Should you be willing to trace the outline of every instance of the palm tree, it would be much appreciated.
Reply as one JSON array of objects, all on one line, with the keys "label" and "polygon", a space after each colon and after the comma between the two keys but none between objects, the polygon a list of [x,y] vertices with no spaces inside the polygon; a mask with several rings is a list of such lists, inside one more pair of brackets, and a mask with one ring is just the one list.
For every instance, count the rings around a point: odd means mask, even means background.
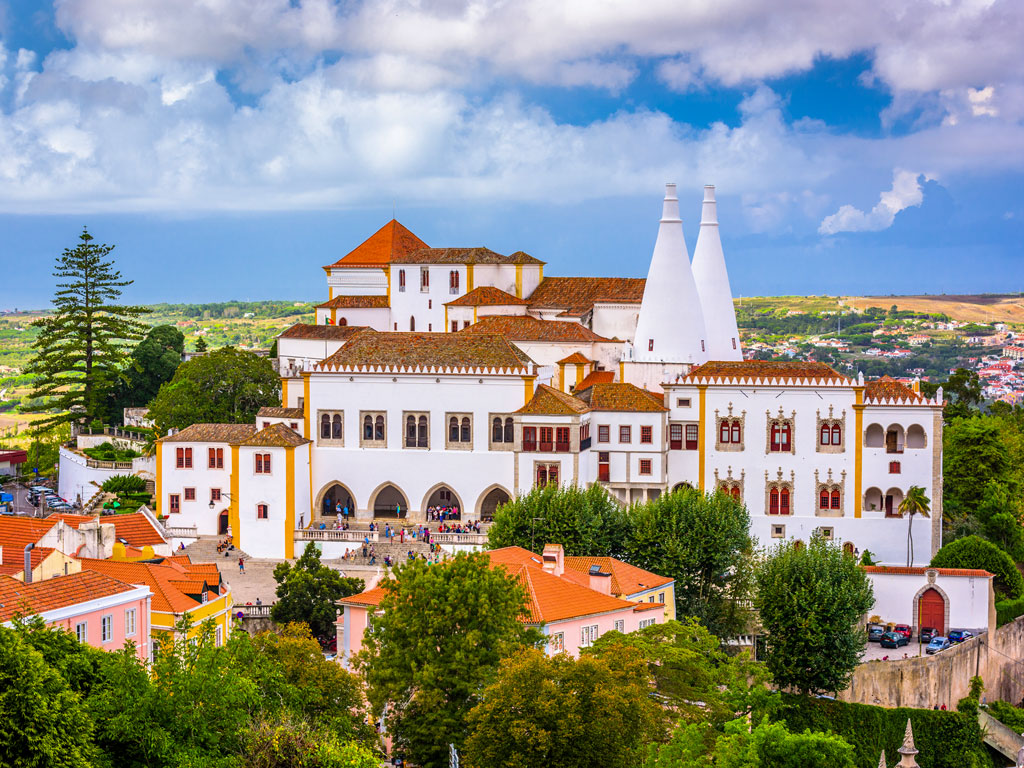
[{"label": "palm tree", "polygon": [[907,567],[911,566],[913,561],[912,521],[915,514],[919,514],[927,518],[930,511],[930,499],[926,496],[922,487],[918,486],[910,486],[905,497],[898,506],[899,515],[909,514],[908,525],[908,552]]}]

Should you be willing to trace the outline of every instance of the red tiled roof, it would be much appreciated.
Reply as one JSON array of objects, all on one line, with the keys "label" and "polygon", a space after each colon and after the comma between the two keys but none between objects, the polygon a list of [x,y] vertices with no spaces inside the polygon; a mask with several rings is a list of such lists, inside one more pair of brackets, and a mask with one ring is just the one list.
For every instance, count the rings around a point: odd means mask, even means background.
[{"label": "red tiled roof", "polygon": [[612,371],[601,371],[593,370],[576,386],[574,391],[580,392],[596,384],[603,383],[613,383],[615,375]]},{"label": "red tiled roof", "polygon": [[924,398],[919,393],[915,392],[910,388],[888,376],[885,376],[877,380],[866,382],[864,391],[865,399],[871,401],[893,400],[914,403],[924,402]]},{"label": "red tiled roof", "polygon": [[284,424],[277,422],[271,424],[238,444],[245,446],[270,447],[277,447],[292,448],[312,442],[301,437],[293,430]]},{"label": "red tiled roof", "polygon": [[518,251],[506,256],[483,247],[473,247],[471,248],[427,248],[398,255],[393,259],[394,263],[437,264],[527,264],[540,265],[545,263],[524,252]]},{"label": "red tiled roof", "polygon": [[673,579],[656,574],[610,557],[564,556],[565,569],[583,574],[589,580],[589,570],[592,565],[598,565],[603,572],[611,574],[611,590],[614,595],[632,595],[643,591],[672,583]]},{"label": "red tiled roof", "polygon": [[942,576],[987,577],[993,577],[993,574],[985,570],[979,569],[938,568],[894,566],[861,566],[865,572],[870,573],[894,575],[924,575],[927,570],[933,570]]},{"label": "red tiled roof", "polygon": [[341,326],[308,324],[298,323],[293,325],[280,334],[277,338],[293,339],[333,340],[344,341],[362,331],[367,330],[367,326]]},{"label": "red tiled roof", "polygon": [[796,361],[755,361],[710,361],[691,370],[684,380],[691,383],[703,379],[760,379],[764,381],[825,381],[833,383],[853,383],[825,363]]},{"label": "red tiled roof", "polygon": [[125,540],[129,545],[140,548],[148,545],[152,546],[169,543],[144,513],[137,512],[128,514],[118,514],[100,517],[100,522],[104,524],[113,524],[115,531],[115,538]]},{"label": "red tiled roof", "polygon": [[[21,573],[24,569],[24,545],[16,546],[2,544],[2,558],[0,562],[8,574]],[[36,547],[30,550],[30,566],[33,571],[50,555],[55,551],[52,547]]]},{"label": "red tiled roof", "polygon": [[411,370],[421,368],[475,369],[479,368],[522,369],[532,364],[532,360],[503,336],[496,334],[389,332],[367,331],[358,335],[329,357],[315,366],[316,371],[325,371],[347,367],[377,366],[390,370]]},{"label": "red tiled roof", "polygon": [[257,413],[257,417],[280,418],[300,419],[304,417],[304,410],[301,408],[294,408],[275,406],[268,406],[266,407],[261,407]]},{"label": "red tiled roof", "polygon": [[325,271],[335,268],[377,266],[384,266],[397,258],[429,246],[396,220],[392,219],[357,247],[333,264],[324,267]]},{"label": "red tiled roof", "polygon": [[577,351],[558,361],[559,364],[588,364],[593,362],[581,353]]},{"label": "red tiled roof", "polygon": [[253,424],[194,424],[174,434],[162,437],[157,442],[163,443],[184,442],[205,442],[239,444],[253,435],[257,432],[257,427]]},{"label": "red tiled roof", "polygon": [[[182,563],[182,558],[164,558],[161,563],[143,562],[122,562],[81,558],[83,571],[96,571],[130,584],[145,584],[153,591],[152,606],[153,610],[178,614],[197,609],[202,603],[182,591],[178,585],[182,583],[190,584],[205,580],[211,587],[212,598],[218,597],[217,590],[218,581],[210,578],[204,578],[201,574],[209,574],[206,569],[194,572],[191,564]],[[198,575],[193,579],[193,573]]]},{"label": "red tiled roof", "polygon": [[591,411],[650,412],[663,412],[669,410],[664,406],[662,397],[629,383],[596,383],[584,389],[580,387],[575,390],[576,397],[587,403]]},{"label": "red tiled roof", "polygon": [[369,296],[355,295],[340,295],[316,306],[317,309],[362,309],[385,308],[389,308],[388,297],[385,295],[378,296],[374,295]]},{"label": "red tiled roof", "polygon": [[132,591],[134,586],[98,572],[84,571],[75,574],[57,576],[46,580],[26,584],[11,577],[0,575],[0,622],[6,622],[17,614],[28,616],[84,603],[96,599]]},{"label": "red tiled roof", "polygon": [[470,291],[464,295],[446,304],[446,306],[499,306],[528,305],[529,301],[517,297],[493,286],[480,286]]},{"label": "red tiled roof", "polygon": [[564,277],[546,277],[529,297],[531,307],[542,309],[562,309],[573,315],[581,315],[593,308],[595,303],[625,303],[638,304],[642,302],[646,279],[640,278]]},{"label": "red tiled roof", "polygon": [[4,557],[6,561],[7,550],[13,548],[22,549],[28,544],[37,542],[57,521],[56,515],[44,519],[40,519],[2,516],[0,520],[0,543],[4,548]]},{"label": "red tiled roof", "polygon": [[546,385],[540,384],[528,403],[515,412],[522,414],[549,415],[574,415],[584,413],[588,410],[587,404],[572,396]]},{"label": "red tiled roof", "polygon": [[542,320],[529,316],[489,315],[479,319],[476,323],[460,331],[459,334],[499,333],[514,341],[535,341],[559,343],[586,343],[611,341],[572,321],[556,321]]}]

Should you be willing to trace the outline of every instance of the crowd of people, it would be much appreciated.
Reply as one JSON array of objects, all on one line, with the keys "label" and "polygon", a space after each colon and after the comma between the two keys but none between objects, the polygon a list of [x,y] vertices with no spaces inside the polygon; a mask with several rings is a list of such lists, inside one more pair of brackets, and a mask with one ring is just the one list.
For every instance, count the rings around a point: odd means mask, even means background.
[{"label": "crowd of people", "polygon": [[451,519],[460,519],[460,512],[458,506],[428,506],[426,513],[427,520],[434,522],[444,522]]}]

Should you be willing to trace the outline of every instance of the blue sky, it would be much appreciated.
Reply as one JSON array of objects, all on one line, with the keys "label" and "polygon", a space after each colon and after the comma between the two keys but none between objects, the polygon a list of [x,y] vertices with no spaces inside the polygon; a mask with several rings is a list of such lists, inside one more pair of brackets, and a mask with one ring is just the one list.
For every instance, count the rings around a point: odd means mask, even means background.
[{"label": "blue sky", "polygon": [[135,281],[126,298],[139,302],[323,297],[322,265],[339,258],[389,219],[392,212],[430,245],[484,245],[504,253],[522,249],[548,262],[547,274],[644,275],[655,235],[664,181],[678,182],[685,230],[692,250],[703,183],[717,184],[722,236],[736,295],[1017,291],[1023,288],[1024,188],[1024,4],[1005,0],[869,2],[739,0],[554,3],[549,0],[362,0],[251,0],[211,4],[200,0],[0,0],[0,308],[45,306],[53,259],[87,224],[98,241],[117,244],[118,266]]}]

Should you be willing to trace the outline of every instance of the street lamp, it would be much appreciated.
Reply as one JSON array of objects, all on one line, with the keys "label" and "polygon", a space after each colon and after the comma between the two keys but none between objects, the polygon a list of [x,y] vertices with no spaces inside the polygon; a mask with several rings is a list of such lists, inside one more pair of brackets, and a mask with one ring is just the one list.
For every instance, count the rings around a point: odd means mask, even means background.
[{"label": "street lamp", "polygon": [[[229,493],[221,491],[221,496],[228,499],[230,501],[234,501],[234,499]],[[213,510],[216,506],[215,501],[211,498],[209,505],[209,509]]]}]

